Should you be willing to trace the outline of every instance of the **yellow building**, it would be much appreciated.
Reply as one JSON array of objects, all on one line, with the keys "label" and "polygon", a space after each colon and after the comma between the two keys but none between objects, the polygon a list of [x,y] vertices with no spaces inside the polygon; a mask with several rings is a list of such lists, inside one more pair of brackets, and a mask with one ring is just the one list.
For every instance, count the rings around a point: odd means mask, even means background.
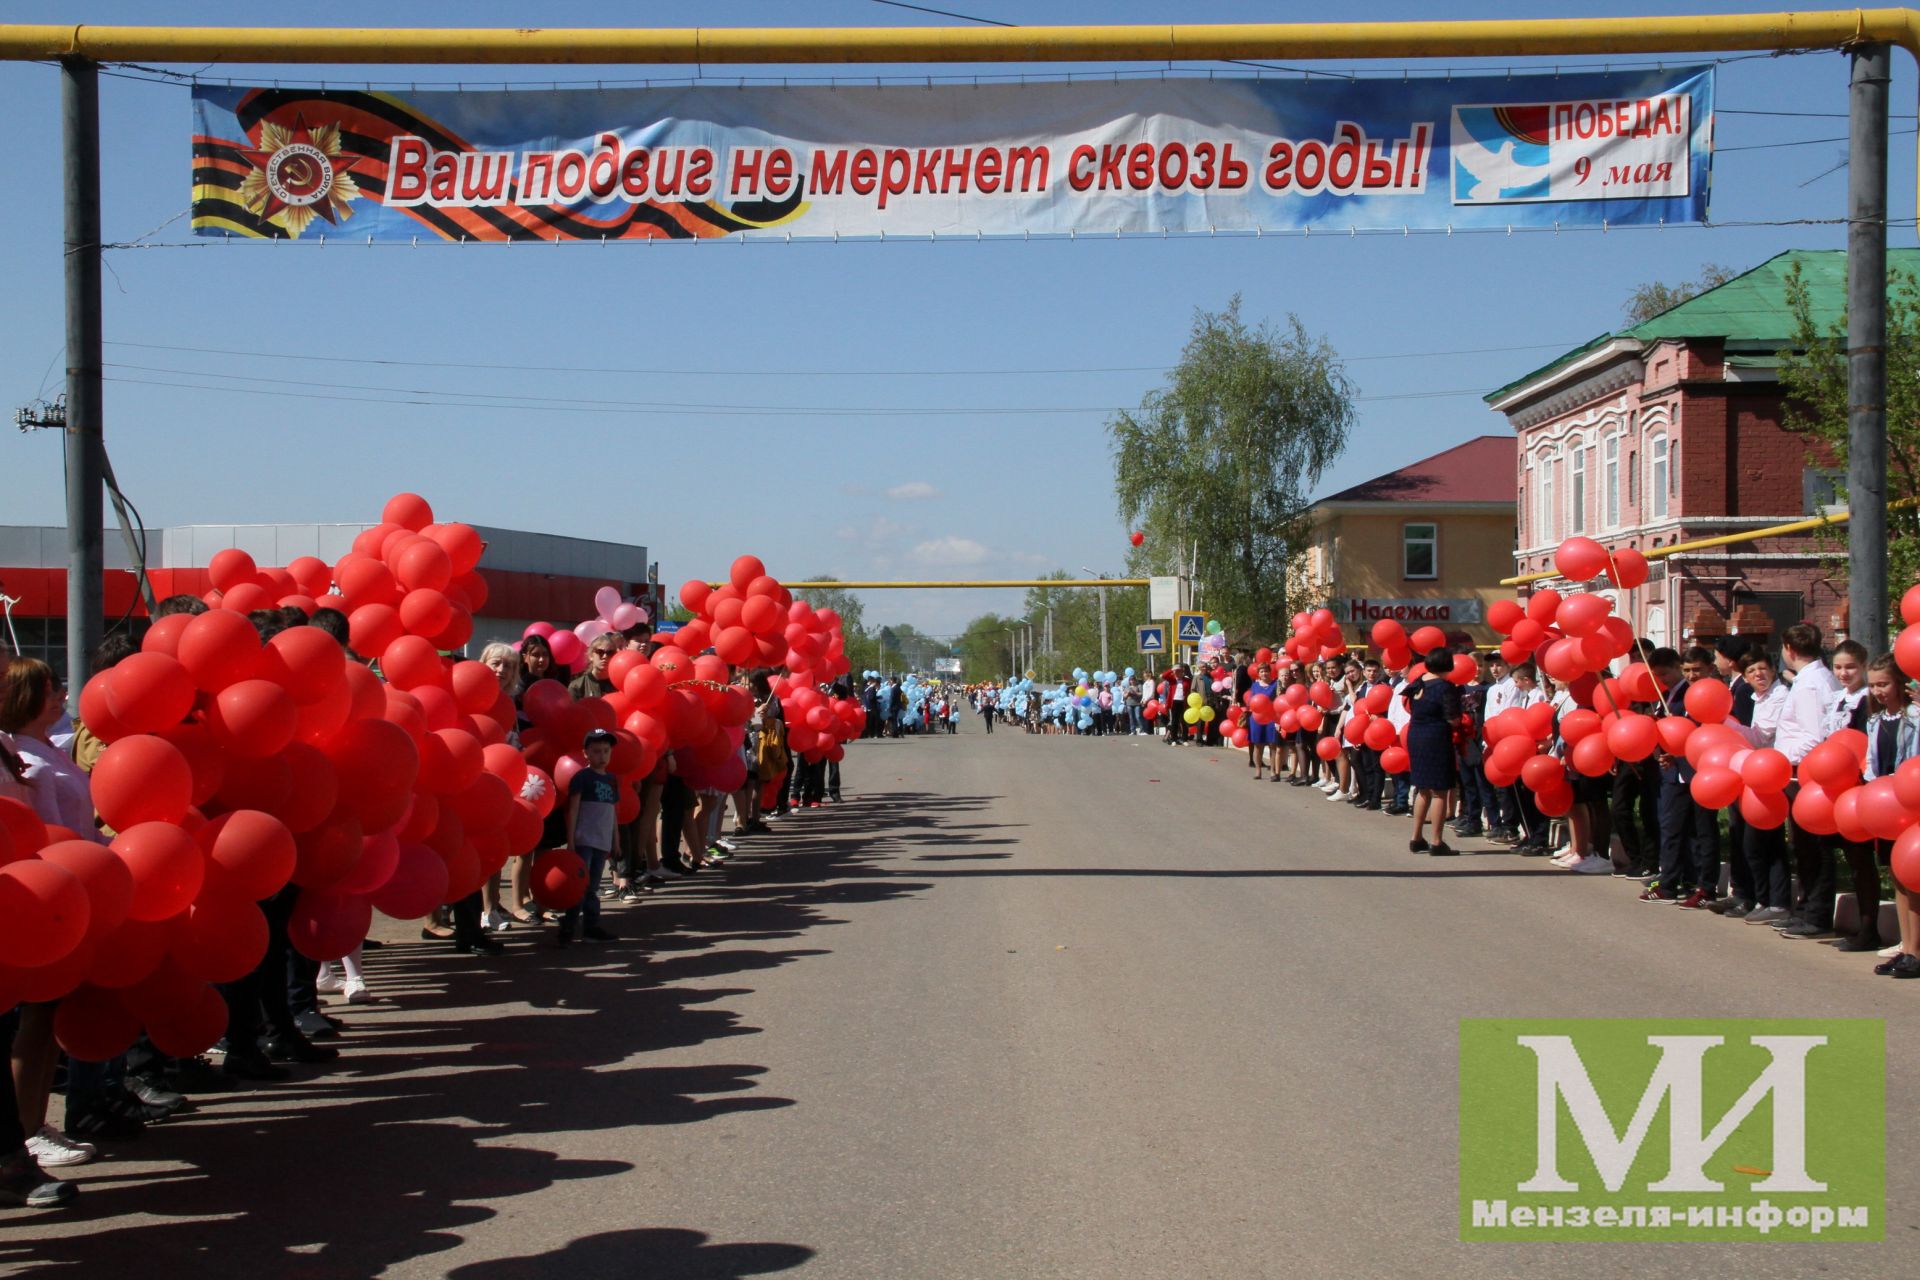
[{"label": "yellow building", "polygon": [[1393,617],[1411,631],[1428,624],[1465,635],[1484,647],[1499,640],[1485,623],[1487,606],[1514,591],[1498,583],[1514,571],[1516,442],[1512,435],[1486,435],[1317,501],[1309,510],[1310,534],[1304,556],[1298,559],[1296,585],[1332,608],[1354,642],[1365,643],[1376,620]]}]

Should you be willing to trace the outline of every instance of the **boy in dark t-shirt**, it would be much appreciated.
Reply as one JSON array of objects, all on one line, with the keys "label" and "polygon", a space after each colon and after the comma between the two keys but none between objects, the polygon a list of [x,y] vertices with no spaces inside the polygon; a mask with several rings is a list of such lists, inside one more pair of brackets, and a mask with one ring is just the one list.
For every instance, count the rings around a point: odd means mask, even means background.
[{"label": "boy in dark t-shirt", "polygon": [[566,820],[568,847],[585,863],[587,884],[581,903],[563,914],[559,926],[557,945],[568,946],[577,935],[589,941],[610,941],[614,936],[600,927],[599,886],[616,833],[616,813],[619,795],[618,782],[607,770],[616,741],[613,733],[598,729],[587,734],[582,747],[588,764],[569,780]]}]

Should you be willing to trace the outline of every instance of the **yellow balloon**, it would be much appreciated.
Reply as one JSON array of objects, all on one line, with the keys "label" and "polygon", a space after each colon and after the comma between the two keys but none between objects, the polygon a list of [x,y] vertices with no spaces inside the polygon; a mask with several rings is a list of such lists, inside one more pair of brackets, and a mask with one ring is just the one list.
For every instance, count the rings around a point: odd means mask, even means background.
[{"label": "yellow balloon", "polygon": [[1184,722],[1188,724],[1198,723],[1200,720],[1200,713],[1191,706],[1182,713]]},{"label": "yellow balloon", "polygon": [[1204,704],[1204,697],[1197,691],[1188,694],[1186,700],[1189,707],[1198,708]]},{"label": "yellow balloon", "polygon": [[1216,712],[1214,708],[1210,706],[1202,706],[1198,711],[1198,715],[1202,721],[1209,722],[1213,721],[1216,717]]}]

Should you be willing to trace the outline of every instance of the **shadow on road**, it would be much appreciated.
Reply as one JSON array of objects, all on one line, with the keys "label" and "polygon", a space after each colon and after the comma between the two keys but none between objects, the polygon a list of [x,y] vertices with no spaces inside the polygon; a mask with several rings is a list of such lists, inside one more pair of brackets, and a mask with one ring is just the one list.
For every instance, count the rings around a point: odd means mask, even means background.
[{"label": "shadow on road", "polygon": [[[568,1135],[699,1122],[740,1112],[792,1107],[793,1099],[758,1090],[769,1069],[761,1064],[647,1065],[647,1054],[759,1033],[726,1006],[753,988],[705,985],[827,954],[827,948],[778,946],[841,922],[828,908],[901,899],[931,889],[930,881],[888,873],[873,865],[923,841],[954,846],[993,842],[942,821],[983,811],[996,797],[898,795],[798,814],[723,869],[673,886],[637,908],[608,908],[607,921],[621,941],[560,952],[530,930],[508,934],[508,955],[470,959],[437,944],[398,942],[367,954],[372,986],[385,1004],[341,1009],[349,1022],[339,1062],[251,1092],[196,1097],[197,1111],[108,1150],[114,1158],[68,1172],[84,1187],[77,1212],[58,1216],[10,1214],[0,1218],[0,1269],[16,1275],[221,1274],[235,1269],[274,1278],[369,1276],[461,1245],[469,1228],[512,1210],[511,1201],[573,1181],[583,1185],[564,1194],[605,1208],[616,1223],[648,1212],[643,1198],[593,1184],[637,1169],[633,1160],[567,1158]],[[746,1277],[796,1267],[815,1253],[800,1243],[714,1241],[695,1229],[639,1227],[582,1237],[557,1250],[472,1263],[452,1273],[463,1277],[557,1276]]]}]

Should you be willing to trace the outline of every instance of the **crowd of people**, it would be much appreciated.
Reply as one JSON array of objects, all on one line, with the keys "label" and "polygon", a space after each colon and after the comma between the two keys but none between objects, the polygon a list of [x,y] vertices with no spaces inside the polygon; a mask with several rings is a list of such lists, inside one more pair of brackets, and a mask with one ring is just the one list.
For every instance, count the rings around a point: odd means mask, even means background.
[{"label": "crowd of people", "polygon": [[[541,938],[556,947],[613,940],[602,903],[629,902],[723,866],[747,840],[770,836],[775,823],[842,800],[841,762],[789,750],[787,720],[771,669],[730,668],[730,683],[753,701],[741,752],[747,781],[731,793],[689,786],[669,749],[643,782],[638,814],[621,822],[609,761],[617,739],[597,727],[579,744],[586,762],[559,789],[536,850],[509,859],[503,874],[423,922],[422,937],[475,957],[501,956],[510,941]],[[41,1208],[70,1204],[77,1188],[46,1171],[86,1163],[105,1145],[138,1139],[146,1128],[192,1108],[191,1097],[289,1079],[286,1063],[323,1064],[336,1060],[344,1008],[379,998],[362,949],[381,946],[370,938],[335,964],[314,962],[286,944],[289,910],[300,890],[290,885],[261,904],[271,931],[267,952],[251,974],[218,987],[227,1007],[227,1034],[214,1048],[219,1057],[168,1058],[142,1036],[131,1050],[103,1063],[66,1059],[55,1039],[58,1001],[25,1001],[0,1014],[0,1043],[11,1059],[0,1109],[0,1204]],[[51,828],[104,845],[114,834],[92,807],[88,778],[104,744],[66,710],[66,689],[47,663],[17,656],[8,661],[0,691],[0,805],[21,804]],[[480,656],[522,716],[507,740],[517,749],[528,691],[543,683],[577,701],[610,693],[609,664],[623,648],[650,655],[656,645],[649,624],[596,636],[578,676],[557,662],[547,637],[530,633],[519,644],[488,644]],[[543,908],[533,869],[538,852],[565,849],[579,857],[586,873],[581,897],[567,909]],[[286,607],[248,614],[263,641],[288,628],[310,626],[328,631],[352,659],[348,618],[335,610]],[[96,670],[109,670],[139,649],[121,632],[94,654]],[[154,619],[207,610],[200,597],[176,596],[160,602]],[[845,677],[818,690],[824,697],[851,698],[851,683]],[[65,1094],[62,1124],[51,1123],[52,1099]]]},{"label": "crowd of people", "polygon": [[[1738,801],[1716,808],[1702,804],[1691,787],[1697,765],[1663,749],[1592,776],[1572,767],[1567,718],[1580,709],[1572,690],[1529,661],[1509,664],[1498,651],[1475,656],[1471,639],[1459,633],[1397,670],[1367,652],[1309,662],[1263,661],[1241,649],[1209,669],[1180,664],[1153,676],[1100,679],[1080,697],[1094,708],[1087,717],[1047,716],[1041,698],[1022,698],[1013,685],[981,687],[974,699],[988,722],[1023,724],[1027,732],[1095,736],[1157,735],[1166,745],[1228,748],[1242,732],[1250,777],[1318,791],[1329,801],[1412,821],[1409,851],[1430,856],[1454,856],[1456,841],[1479,838],[1581,875],[1607,875],[1636,882],[1639,900],[1769,928],[1785,939],[1826,940],[1839,952],[1872,954],[1878,976],[1920,978],[1920,897],[1886,874],[1893,842],[1817,833],[1793,817],[1770,827],[1748,822]],[[1852,729],[1866,737],[1863,781],[1889,777],[1920,752],[1920,716],[1908,678],[1890,655],[1873,656],[1852,639],[1826,649],[1819,629],[1802,622],[1773,640],[1734,636],[1682,650],[1635,642],[1653,679],[1655,699],[1619,710],[1684,718],[1693,688],[1718,682],[1732,698],[1727,720],[1749,747],[1777,749],[1793,767],[1838,731]],[[1536,750],[1566,766],[1574,803],[1557,818],[1542,813],[1532,788],[1489,780],[1487,724],[1503,712],[1545,706]],[[1259,706],[1307,705],[1306,689],[1325,690],[1308,724],[1234,711]],[[1843,885],[1853,894],[1853,918],[1843,936],[1836,933],[1836,898]],[[1355,741],[1349,725],[1383,719],[1392,732]],[[1882,935],[1880,906],[1892,893],[1898,936]],[[1450,680],[1456,661],[1473,666],[1471,680]]]}]

